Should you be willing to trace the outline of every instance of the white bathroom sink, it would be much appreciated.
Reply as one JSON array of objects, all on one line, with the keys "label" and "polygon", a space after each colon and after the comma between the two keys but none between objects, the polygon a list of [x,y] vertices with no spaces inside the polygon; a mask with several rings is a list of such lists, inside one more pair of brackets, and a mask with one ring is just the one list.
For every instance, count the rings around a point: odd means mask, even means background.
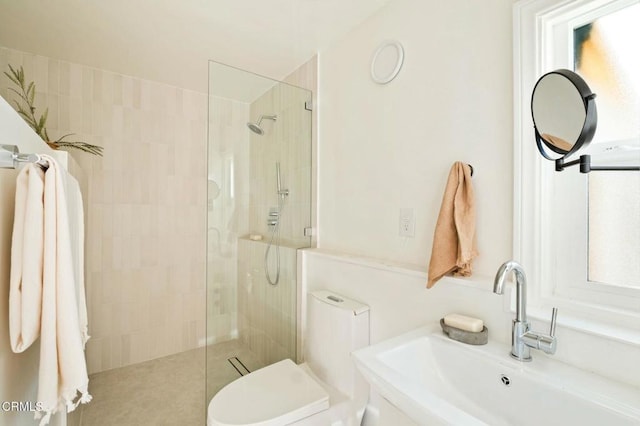
[{"label": "white bathroom sink", "polygon": [[374,388],[384,397],[419,424],[486,425],[636,425],[640,424],[640,389],[615,382],[557,361],[532,351],[534,359],[530,364],[510,359],[508,346],[490,341],[486,346],[471,346],[451,340],[439,331],[439,327],[427,326],[354,352],[353,357],[358,368]]}]

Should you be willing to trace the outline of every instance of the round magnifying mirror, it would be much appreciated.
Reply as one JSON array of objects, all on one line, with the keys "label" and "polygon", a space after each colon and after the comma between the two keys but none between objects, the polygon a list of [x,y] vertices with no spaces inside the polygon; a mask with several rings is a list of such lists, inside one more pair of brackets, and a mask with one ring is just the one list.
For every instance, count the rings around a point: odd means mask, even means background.
[{"label": "round magnifying mirror", "polygon": [[587,146],[593,137],[596,128],[597,120],[595,97],[586,83],[579,75],[569,70],[561,69],[543,75],[535,85],[532,96],[531,107],[538,149],[543,156],[548,159],[553,159],[544,147],[564,158]]}]

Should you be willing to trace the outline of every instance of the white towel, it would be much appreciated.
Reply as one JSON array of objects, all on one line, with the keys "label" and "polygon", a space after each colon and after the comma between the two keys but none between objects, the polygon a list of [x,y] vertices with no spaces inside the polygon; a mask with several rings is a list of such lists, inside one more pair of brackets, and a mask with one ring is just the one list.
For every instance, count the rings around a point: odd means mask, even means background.
[{"label": "white towel", "polygon": [[44,206],[43,202],[44,182],[44,172],[38,167],[27,165],[18,175],[16,183],[15,211],[12,241],[9,303],[10,335],[11,346],[14,352],[19,353],[30,347],[40,334],[43,265],[44,243]]},{"label": "white towel", "polygon": [[[36,412],[36,418],[42,418],[40,426],[48,424],[52,415],[66,406],[68,412],[73,411],[79,403],[86,403],[90,401],[84,346],[88,338],[87,331],[86,301],[84,296],[83,267],[83,235],[84,231],[81,196],[77,182],[62,169],[53,158],[43,155],[49,166],[44,175],[37,165],[29,164],[20,173],[17,181],[10,284],[10,339],[14,352],[23,352],[40,336],[40,361],[37,400],[42,404],[43,412]],[[75,222],[70,227],[70,218]],[[81,396],[76,400],[78,391]]]}]

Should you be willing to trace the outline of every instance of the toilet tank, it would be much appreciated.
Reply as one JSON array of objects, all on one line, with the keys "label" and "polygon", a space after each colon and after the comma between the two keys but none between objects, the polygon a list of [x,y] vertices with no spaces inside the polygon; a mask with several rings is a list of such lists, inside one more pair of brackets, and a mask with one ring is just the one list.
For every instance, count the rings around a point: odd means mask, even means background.
[{"label": "toilet tank", "polygon": [[320,290],[308,293],[307,298],[307,309],[305,347],[305,360],[309,366],[318,377],[325,382],[351,398],[355,399],[362,388],[361,378],[358,373],[350,355],[352,351],[369,345],[369,306],[326,290]]}]

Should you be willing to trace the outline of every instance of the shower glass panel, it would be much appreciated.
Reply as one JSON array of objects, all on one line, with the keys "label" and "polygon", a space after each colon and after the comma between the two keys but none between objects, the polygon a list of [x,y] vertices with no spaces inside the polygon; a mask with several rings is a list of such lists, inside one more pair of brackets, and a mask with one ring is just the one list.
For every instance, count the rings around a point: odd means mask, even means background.
[{"label": "shower glass panel", "polygon": [[296,360],[297,302],[297,249],[311,246],[311,236],[305,236],[305,228],[311,227],[311,112],[305,109],[312,96],[310,91],[212,61],[209,63],[207,275],[207,402],[225,385],[247,373],[286,358]]}]

